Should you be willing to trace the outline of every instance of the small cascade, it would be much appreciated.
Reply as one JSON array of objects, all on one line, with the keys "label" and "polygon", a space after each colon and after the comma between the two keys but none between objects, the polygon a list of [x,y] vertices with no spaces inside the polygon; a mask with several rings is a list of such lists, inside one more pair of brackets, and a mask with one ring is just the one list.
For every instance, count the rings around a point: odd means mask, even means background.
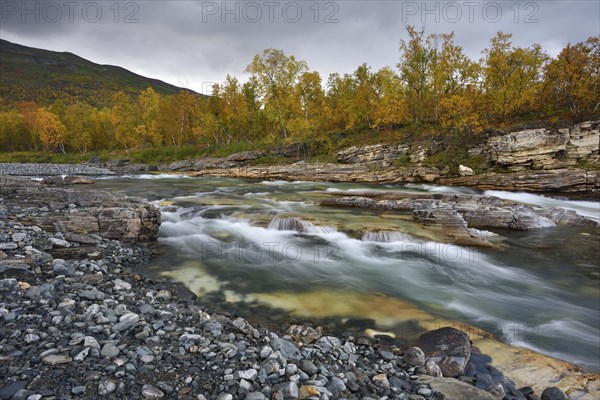
[{"label": "small cascade", "polygon": [[335,228],[327,226],[318,226],[309,221],[303,220],[299,218],[293,217],[275,217],[271,222],[268,227],[269,230],[287,231],[296,231],[300,233],[307,233],[322,234],[333,233],[337,231]]},{"label": "small cascade", "polygon": [[361,241],[382,242],[386,243],[393,242],[399,242],[404,241],[411,242],[415,240],[409,236],[396,231],[365,231],[362,235]]},{"label": "small cascade", "polygon": [[469,233],[472,237],[480,238],[484,238],[498,236],[497,234],[490,231],[485,230],[481,230],[474,228],[467,228],[467,229]]}]

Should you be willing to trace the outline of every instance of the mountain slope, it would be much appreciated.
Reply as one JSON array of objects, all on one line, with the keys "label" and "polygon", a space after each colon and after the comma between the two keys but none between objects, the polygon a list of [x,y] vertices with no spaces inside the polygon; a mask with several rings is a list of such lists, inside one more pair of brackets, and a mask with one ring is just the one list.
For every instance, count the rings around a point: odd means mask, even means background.
[{"label": "mountain slope", "polygon": [[57,52],[23,46],[0,39],[0,96],[6,101],[10,102],[34,100],[40,103],[48,103],[58,99],[65,99],[71,101],[86,101],[93,105],[99,106],[109,104],[113,94],[121,90],[130,94],[136,94],[149,87],[161,94],[174,94],[183,89],[159,80],[148,78],[134,73],[121,67],[97,64],[69,52]]}]

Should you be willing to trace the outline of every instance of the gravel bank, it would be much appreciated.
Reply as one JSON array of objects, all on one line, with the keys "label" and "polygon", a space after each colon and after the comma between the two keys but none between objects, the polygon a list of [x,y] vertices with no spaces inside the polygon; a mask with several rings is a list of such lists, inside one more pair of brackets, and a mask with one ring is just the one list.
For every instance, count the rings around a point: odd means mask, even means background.
[{"label": "gravel bank", "polygon": [[73,175],[98,176],[109,175],[114,175],[115,173],[107,169],[81,164],[52,164],[6,163],[0,163],[0,176],[40,176]]}]

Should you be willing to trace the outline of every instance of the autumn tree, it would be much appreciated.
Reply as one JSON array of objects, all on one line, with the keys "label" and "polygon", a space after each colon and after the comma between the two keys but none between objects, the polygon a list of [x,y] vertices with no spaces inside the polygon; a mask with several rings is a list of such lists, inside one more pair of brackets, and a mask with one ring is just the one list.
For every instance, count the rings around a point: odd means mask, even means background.
[{"label": "autumn tree", "polygon": [[148,142],[156,146],[160,146],[164,143],[158,124],[158,112],[160,96],[149,86],[146,90],[142,91],[138,97],[138,101],[141,114],[141,119],[140,124],[136,127],[136,131]]},{"label": "autumn tree", "polygon": [[417,31],[413,26],[407,26],[407,32],[409,36],[408,40],[401,40],[400,46],[401,60],[397,67],[400,71],[400,76],[406,87],[406,93],[407,103],[415,124],[418,125],[424,122],[426,111],[426,102],[428,93],[430,89],[430,64],[434,56],[434,52],[427,42],[424,31]]},{"label": "autumn tree", "polygon": [[297,99],[294,114],[295,117],[292,122],[294,134],[298,137],[305,137],[310,136],[318,131],[322,125],[324,102],[325,95],[322,86],[321,78],[319,72],[304,72],[299,78],[293,94],[292,95]]},{"label": "autumn tree", "polygon": [[387,67],[381,69],[375,74],[374,79],[375,95],[373,121],[373,125],[379,128],[383,127],[392,128],[409,120],[410,116],[403,93],[403,89],[402,82],[396,73]]},{"label": "autumn tree", "polygon": [[490,48],[484,50],[485,58],[482,62],[484,66],[484,85],[488,113],[491,119],[502,120],[523,114],[536,109],[542,86],[541,75],[547,56],[542,50],[540,45],[536,44],[529,48],[525,48],[513,46],[510,40],[512,35],[500,32],[490,41]]},{"label": "autumn tree", "polygon": [[44,108],[38,108],[35,114],[34,123],[34,129],[46,149],[58,149],[65,154],[66,132],[66,128],[60,120],[59,117]]},{"label": "autumn tree", "polygon": [[70,148],[75,149],[85,154],[93,146],[93,137],[94,133],[93,124],[91,118],[93,114],[94,108],[86,103],[75,103],[65,108],[63,120],[67,133],[67,142]]},{"label": "autumn tree", "polygon": [[16,106],[22,116],[26,134],[27,138],[27,146],[29,150],[38,150],[39,138],[35,129],[35,120],[36,112],[39,107],[35,101],[28,101],[26,102],[19,102]]},{"label": "autumn tree", "polygon": [[13,151],[22,150],[27,148],[28,142],[26,134],[26,130],[22,114],[16,109],[0,112],[0,149],[3,151]]},{"label": "autumn tree", "polygon": [[555,107],[569,109],[573,115],[577,117],[598,112],[600,105],[600,36],[591,37],[585,42],[573,45],[569,44],[562,50],[560,54],[547,65],[545,71],[545,84],[549,95]]},{"label": "autumn tree", "polygon": [[326,127],[330,130],[342,130],[349,129],[351,125],[350,120],[351,103],[355,90],[355,83],[353,77],[348,74],[341,75],[337,73],[334,73],[329,76],[326,86],[325,110],[327,121]]},{"label": "autumn tree", "polygon": [[115,130],[112,119],[112,110],[108,108],[98,109],[94,108],[89,118],[91,127],[91,138],[92,140],[91,149],[97,150],[102,149],[110,149],[114,147]]},{"label": "autumn tree", "polygon": [[118,92],[113,97],[112,116],[112,124],[114,128],[115,137],[114,138],[116,143],[127,151],[140,145],[143,141],[136,131],[136,127],[140,126],[139,111],[136,105],[132,100],[132,98],[123,92]]},{"label": "autumn tree", "polygon": [[296,104],[294,103],[295,99],[291,95],[301,75],[308,70],[306,62],[297,59],[293,56],[287,56],[283,51],[274,49],[265,49],[262,55],[256,55],[251,63],[246,67],[245,72],[250,74],[255,77],[260,86],[262,100],[265,106],[265,110],[277,121],[281,128],[284,139],[288,138],[288,128],[287,126],[289,119],[293,117],[293,111]]}]

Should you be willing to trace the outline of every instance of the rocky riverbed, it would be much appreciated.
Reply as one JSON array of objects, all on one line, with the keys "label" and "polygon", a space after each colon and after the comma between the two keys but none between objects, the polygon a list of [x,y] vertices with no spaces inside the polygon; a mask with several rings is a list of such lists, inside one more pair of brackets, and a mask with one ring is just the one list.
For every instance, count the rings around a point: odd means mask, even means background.
[{"label": "rocky riverbed", "polygon": [[[444,328],[424,334],[413,344],[400,343],[388,337],[344,334],[333,336],[318,327],[293,326],[285,331],[275,332],[255,326],[233,315],[208,315],[195,297],[181,286],[149,279],[137,272],[152,253],[147,243],[154,240],[158,227],[156,210],[139,200],[112,193],[81,189],[48,188],[28,181],[4,179],[0,192],[0,331],[0,399],[136,398],[153,399],[358,399],[539,399],[530,388],[519,388],[486,363],[490,360],[478,351],[464,332],[451,328]],[[545,400],[566,398],[559,389],[544,390],[540,397]],[[110,229],[102,229],[108,219]]]}]

